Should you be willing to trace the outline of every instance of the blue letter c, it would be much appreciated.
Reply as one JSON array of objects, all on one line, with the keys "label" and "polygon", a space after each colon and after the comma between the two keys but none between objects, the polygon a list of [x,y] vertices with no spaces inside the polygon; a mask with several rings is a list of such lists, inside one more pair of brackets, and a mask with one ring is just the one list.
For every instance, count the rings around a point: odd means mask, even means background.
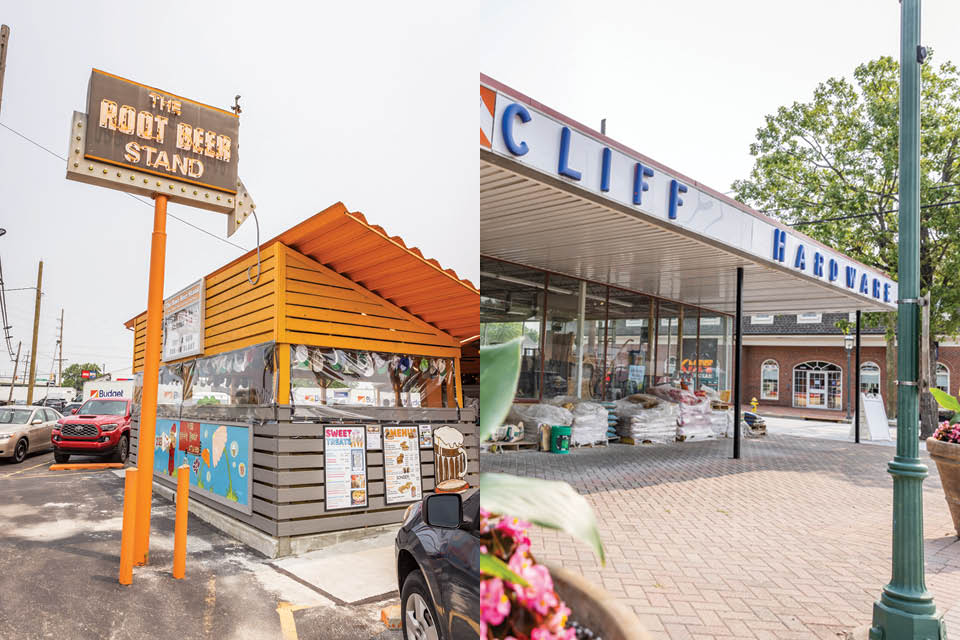
[{"label": "blue letter c", "polygon": [[512,154],[516,156],[521,156],[527,153],[529,149],[526,142],[517,143],[514,138],[513,133],[514,117],[519,117],[522,123],[526,123],[531,120],[531,116],[527,109],[522,105],[518,103],[511,103],[505,110],[502,117],[502,133],[505,145]]}]

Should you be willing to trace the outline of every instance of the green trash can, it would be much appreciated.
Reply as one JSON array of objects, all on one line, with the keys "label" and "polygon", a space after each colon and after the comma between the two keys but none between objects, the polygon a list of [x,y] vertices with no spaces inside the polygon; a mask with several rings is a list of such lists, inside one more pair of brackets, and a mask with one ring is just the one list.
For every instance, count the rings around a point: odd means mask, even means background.
[{"label": "green trash can", "polygon": [[551,443],[550,452],[560,454],[569,454],[569,449],[571,433],[571,426],[552,425],[550,433]]}]

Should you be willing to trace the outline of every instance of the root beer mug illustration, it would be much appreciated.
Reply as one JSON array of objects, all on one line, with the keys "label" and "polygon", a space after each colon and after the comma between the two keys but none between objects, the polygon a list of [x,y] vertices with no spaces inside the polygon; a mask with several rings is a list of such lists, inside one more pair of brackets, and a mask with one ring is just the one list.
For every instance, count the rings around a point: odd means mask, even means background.
[{"label": "root beer mug illustration", "polygon": [[460,431],[452,427],[444,426],[434,430],[435,480],[437,484],[449,480],[462,480],[467,473],[467,454],[463,447],[464,437]]}]

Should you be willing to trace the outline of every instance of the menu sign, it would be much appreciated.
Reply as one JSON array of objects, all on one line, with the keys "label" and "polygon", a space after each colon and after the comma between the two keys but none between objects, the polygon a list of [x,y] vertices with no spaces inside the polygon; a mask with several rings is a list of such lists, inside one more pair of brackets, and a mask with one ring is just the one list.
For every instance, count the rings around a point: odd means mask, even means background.
[{"label": "menu sign", "polygon": [[368,506],[368,496],[366,462],[366,427],[361,425],[326,426],[324,434],[325,506],[326,511],[364,507]]},{"label": "menu sign", "polygon": [[385,488],[385,503],[392,504],[416,501],[422,498],[422,485],[419,444],[419,430],[417,426],[384,426],[383,431],[383,445]]},{"label": "menu sign", "polygon": [[202,450],[201,435],[201,424],[198,422],[181,421],[181,427],[178,444],[178,449],[192,455],[200,455]]},{"label": "menu sign", "polygon": [[380,425],[367,425],[367,450],[378,450],[382,448],[381,441],[381,429]]},{"label": "menu sign", "polygon": [[202,354],[204,350],[204,296],[205,292],[204,279],[201,279],[170,297],[164,301],[162,358],[165,363],[191,355]]}]

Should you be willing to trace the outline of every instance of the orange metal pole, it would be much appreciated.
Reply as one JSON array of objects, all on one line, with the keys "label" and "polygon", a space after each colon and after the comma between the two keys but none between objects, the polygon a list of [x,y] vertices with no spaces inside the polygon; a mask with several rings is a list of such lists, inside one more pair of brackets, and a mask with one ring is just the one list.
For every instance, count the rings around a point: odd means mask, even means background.
[{"label": "orange metal pole", "polygon": [[125,478],[121,544],[120,557],[119,583],[123,585],[130,585],[132,581],[134,538],[137,492],[137,470],[133,468],[127,468]]},{"label": "orange metal pole", "polygon": [[175,532],[172,576],[177,579],[184,579],[185,569],[189,491],[189,466],[185,464],[180,466],[177,470],[177,483],[176,506]]},{"label": "orange metal pole", "polygon": [[166,218],[167,196],[158,194],[155,198],[155,212],[151,248],[147,312],[147,320],[142,399],[138,441],[137,462],[140,478],[137,495],[134,559],[136,565],[148,564],[149,556],[149,545],[152,492],[158,385],[158,375],[161,347],[164,269],[166,236]]}]

